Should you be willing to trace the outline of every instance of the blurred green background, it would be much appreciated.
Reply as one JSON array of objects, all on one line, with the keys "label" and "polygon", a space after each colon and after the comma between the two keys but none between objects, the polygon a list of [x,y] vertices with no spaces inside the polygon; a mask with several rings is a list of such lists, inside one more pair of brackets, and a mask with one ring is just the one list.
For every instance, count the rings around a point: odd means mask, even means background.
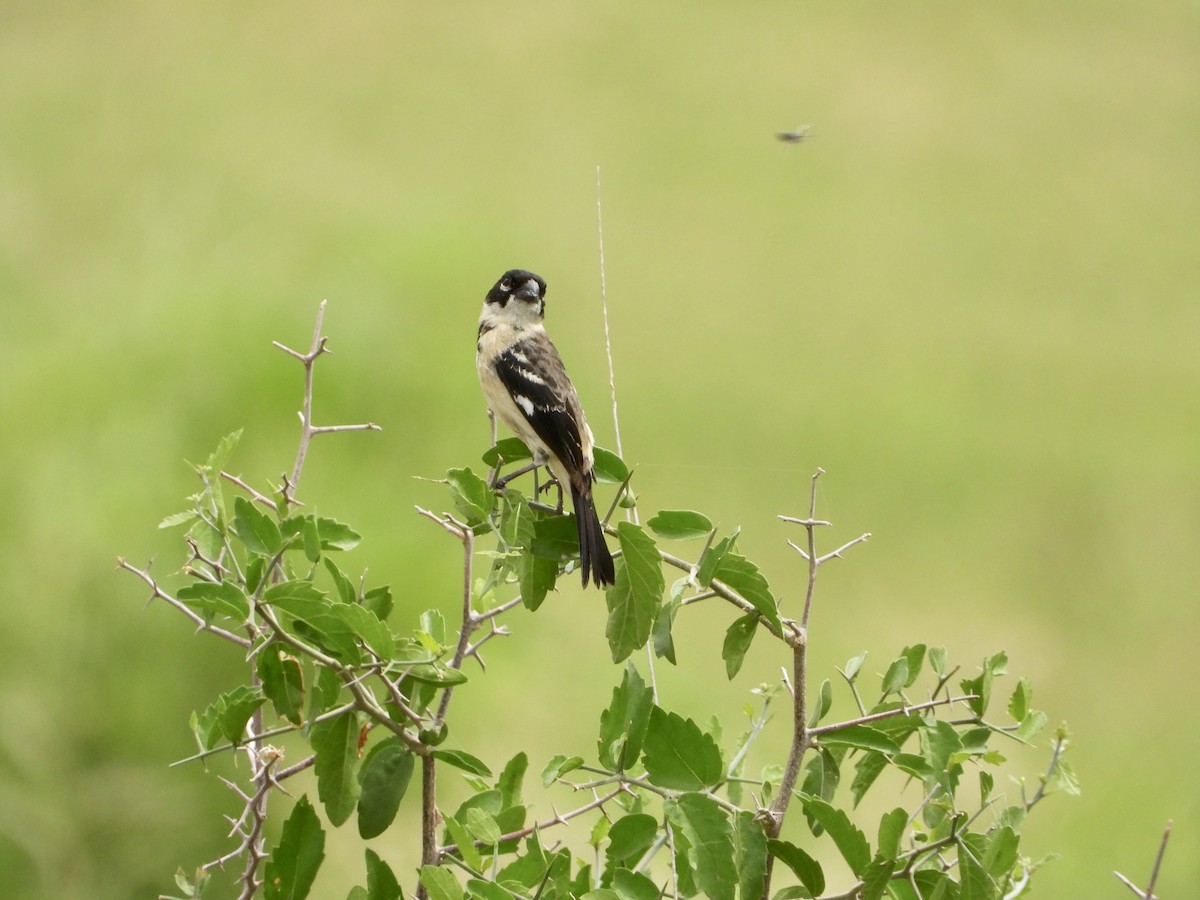
[{"label": "blurred green background", "polygon": [[[1144,882],[1165,820],[1177,822],[1158,892],[1187,897],[1200,880],[1197,685],[1200,489],[1200,8],[1188,2],[804,3],[44,3],[9,1],[0,10],[0,509],[0,893],[7,897],[143,898],[171,888],[172,871],[220,854],[229,795],[197,767],[166,768],[193,748],[185,719],[240,675],[237,655],[190,629],[113,564],[120,553],[166,577],[183,561],[177,534],[154,527],[195,489],[184,459],[202,459],[225,432],[247,429],[232,468],[260,485],[277,478],[294,456],[301,371],[269,342],[305,346],[321,298],[334,353],[317,370],[319,422],[379,421],[384,432],[318,438],[301,484],[304,498],[367,535],[345,563],[393,585],[401,631],[427,607],[455,608],[458,547],[412,507],[447,505],[440,488],[413,478],[476,462],[488,435],[472,364],[475,321],[483,294],[506,267],[531,267],[549,281],[548,324],[574,375],[601,443],[612,447],[599,294],[595,169],[602,166],[607,286],[622,436],[645,510],[692,506],[733,528],[787,603],[801,597],[802,572],[775,514],[804,512],[810,473],[824,466],[820,513],[835,522],[828,547],[870,530],[872,541],[824,571],[813,621],[813,680],[865,648],[874,674],[907,642],[943,643],[966,670],[996,648],[1035,683],[1035,705],[1071,725],[1083,796],[1051,799],[1031,818],[1022,850],[1062,855],[1038,875],[1038,897],[1124,896],[1112,868]],[[595,717],[620,674],[608,664],[601,597],[570,583],[535,616],[515,613],[512,637],[493,646],[483,690],[462,691],[451,726],[456,742],[497,766],[539,732],[554,753],[593,749]],[[766,641],[732,685],[717,660],[728,613],[714,605],[679,620],[680,669],[658,671],[666,706],[738,728],[747,690],[785,662]],[[356,835],[332,835],[322,896],[343,896],[362,863]],[[413,835],[395,829],[372,844],[411,879]],[[772,135],[809,122],[813,138],[789,147]],[[1015,756],[1013,774],[1035,775],[1045,753]],[[782,755],[787,737],[777,728],[762,753]]]}]

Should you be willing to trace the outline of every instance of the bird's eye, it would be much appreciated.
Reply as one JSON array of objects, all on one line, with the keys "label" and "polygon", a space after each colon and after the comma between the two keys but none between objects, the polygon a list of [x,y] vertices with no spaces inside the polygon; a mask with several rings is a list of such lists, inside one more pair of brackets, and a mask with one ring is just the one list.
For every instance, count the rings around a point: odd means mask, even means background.
[{"label": "bird's eye", "polygon": [[512,286],[512,280],[507,275],[500,281],[500,287],[505,290],[510,290]]}]

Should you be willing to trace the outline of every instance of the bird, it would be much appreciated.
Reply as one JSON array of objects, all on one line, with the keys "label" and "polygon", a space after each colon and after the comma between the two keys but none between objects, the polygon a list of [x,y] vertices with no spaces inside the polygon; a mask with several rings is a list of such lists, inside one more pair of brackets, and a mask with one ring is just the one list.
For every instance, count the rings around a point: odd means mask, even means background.
[{"label": "bird", "polygon": [[476,362],[478,378],[490,412],[523,441],[533,454],[533,466],[546,465],[562,490],[571,492],[579,541],[582,582],[586,588],[590,579],[601,588],[615,583],[614,563],[606,543],[593,498],[594,470],[594,440],[577,393],[567,373],[559,353],[543,326],[547,284],[542,277],[524,269],[508,269],[485,296],[479,319]]},{"label": "bird", "polygon": [[806,124],[789,131],[780,131],[775,133],[776,139],[784,143],[795,144],[801,143],[812,136],[810,133],[811,126]]}]

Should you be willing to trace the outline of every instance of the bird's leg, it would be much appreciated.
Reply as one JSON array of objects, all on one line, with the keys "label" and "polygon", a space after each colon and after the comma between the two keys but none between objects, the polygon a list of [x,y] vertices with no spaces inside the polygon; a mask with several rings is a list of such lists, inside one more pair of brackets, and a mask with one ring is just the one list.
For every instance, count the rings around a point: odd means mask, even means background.
[{"label": "bird's leg", "polygon": [[[487,415],[489,420],[490,436],[490,446],[495,447],[497,440],[497,426],[495,416],[493,409],[489,406],[487,409]],[[494,487],[503,463],[503,459],[497,459],[488,477],[488,484]]]},{"label": "bird's leg", "polygon": [[[557,502],[556,509],[556,513],[560,515],[563,513],[563,494],[562,485],[552,474],[549,480],[540,490],[547,491],[554,487],[558,488]],[[535,496],[537,496],[536,489],[536,481],[535,484]]]},{"label": "bird's leg", "polygon": [[493,489],[501,489],[511,480],[532,471],[535,473],[535,497],[536,495],[536,471],[540,464],[535,461],[519,469],[513,471],[501,478],[493,480],[492,485]]}]

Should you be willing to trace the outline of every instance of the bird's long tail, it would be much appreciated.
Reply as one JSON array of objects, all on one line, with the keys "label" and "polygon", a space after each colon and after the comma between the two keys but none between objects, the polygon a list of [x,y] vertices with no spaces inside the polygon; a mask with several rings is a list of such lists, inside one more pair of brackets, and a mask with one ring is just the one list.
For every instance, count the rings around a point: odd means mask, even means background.
[{"label": "bird's long tail", "polygon": [[582,493],[572,485],[572,499],[575,511],[580,549],[580,565],[583,587],[588,586],[590,576],[597,586],[602,588],[615,583],[614,561],[606,545],[603,530],[596,511],[590,489]]}]

